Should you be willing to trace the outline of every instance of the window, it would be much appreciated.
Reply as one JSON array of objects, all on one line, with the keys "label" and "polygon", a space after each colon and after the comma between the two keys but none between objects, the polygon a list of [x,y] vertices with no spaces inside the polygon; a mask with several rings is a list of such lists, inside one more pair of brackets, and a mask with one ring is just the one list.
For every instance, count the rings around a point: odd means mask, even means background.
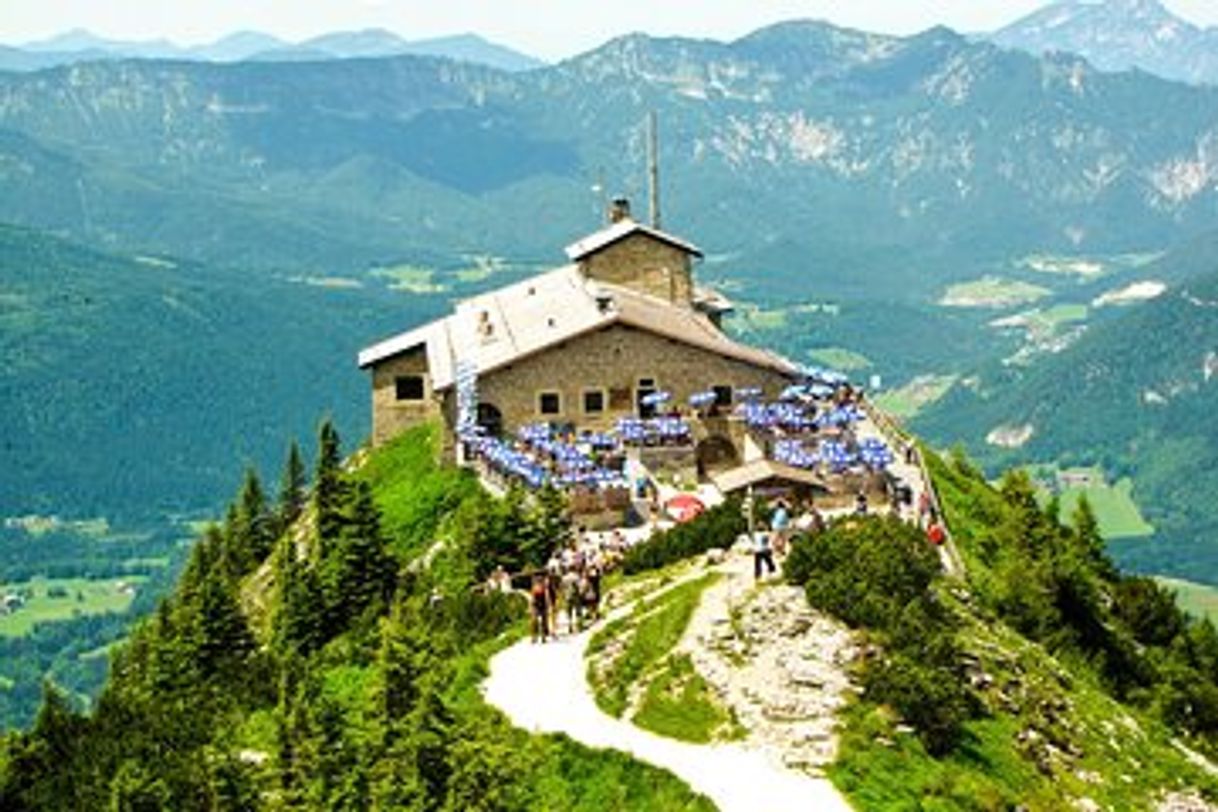
[{"label": "window", "polygon": [[605,395],[603,391],[599,390],[588,390],[583,393],[583,409],[586,414],[599,414],[604,412],[605,408]]},{"label": "window", "polygon": [[559,392],[544,392],[539,395],[538,402],[538,409],[540,414],[545,415],[557,415],[561,413],[561,400]]},{"label": "window", "polygon": [[657,390],[654,378],[641,378],[638,382],[638,386],[636,390],[636,397],[638,416],[642,418],[647,418],[654,417],[657,411],[655,405],[644,401]]},{"label": "window", "polygon": [[623,411],[632,409],[632,391],[630,387],[615,387],[610,389],[609,398],[609,405],[612,410],[617,411]]},{"label": "window", "polygon": [[425,392],[424,377],[420,375],[398,376],[395,380],[396,400],[401,401],[420,401],[424,399]]},{"label": "window", "polygon": [[715,395],[715,405],[720,406],[731,406],[733,399],[733,387],[729,385],[717,385],[712,388]]}]

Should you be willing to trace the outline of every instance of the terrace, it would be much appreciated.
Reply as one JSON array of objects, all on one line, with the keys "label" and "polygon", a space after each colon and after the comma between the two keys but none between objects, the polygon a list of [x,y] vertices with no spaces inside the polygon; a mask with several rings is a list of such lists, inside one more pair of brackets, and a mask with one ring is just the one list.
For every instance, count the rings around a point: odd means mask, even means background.
[{"label": "terrace", "polygon": [[[687,404],[676,403],[669,392],[657,391],[639,401],[649,416],[624,417],[606,432],[579,432],[569,425],[533,422],[506,436],[491,436],[476,426],[466,426],[461,435],[466,459],[493,489],[504,490],[515,485],[531,491],[553,486],[567,493],[581,524],[619,526],[658,518],[657,511],[679,495],[694,496],[708,506],[724,499],[726,483],[751,483],[746,468],[759,462],[771,462],[765,495],[779,495],[783,490],[830,510],[854,505],[859,493],[880,504],[887,504],[896,482],[889,472],[896,456],[870,419],[844,375],[817,369],[770,401],[757,389],[738,389],[727,403],[722,393],[709,388],[690,397]],[[699,463],[695,450],[706,441],[730,442],[736,453],[732,462],[712,472]],[[736,477],[721,477],[729,469],[739,472]]]}]

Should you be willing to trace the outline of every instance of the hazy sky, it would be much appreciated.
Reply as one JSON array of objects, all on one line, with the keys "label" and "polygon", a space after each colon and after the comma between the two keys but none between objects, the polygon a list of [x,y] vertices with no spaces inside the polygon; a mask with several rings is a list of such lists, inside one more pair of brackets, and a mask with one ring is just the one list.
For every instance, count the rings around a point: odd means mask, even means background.
[{"label": "hazy sky", "polygon": [[[138,39],[167,38],[182,44],[208,41],[237,30],[262,30],[293,41],[332,31],[381,26],[413,39],[470,31],[552,61],[593,47],[614,36],[634,31],[730,39],[774,21],[798,18],[818,18],[871,31],[910,33],[941,23],[962,31],[992,30],[1044,4],[1044,0],[709,0],[700,3],[683,0],[0,0],[0,42],[15,44],[79,27],[113,38]],[[1217,0],[1164,0],[1174,12],[1200,25],[1218,25]]]}]

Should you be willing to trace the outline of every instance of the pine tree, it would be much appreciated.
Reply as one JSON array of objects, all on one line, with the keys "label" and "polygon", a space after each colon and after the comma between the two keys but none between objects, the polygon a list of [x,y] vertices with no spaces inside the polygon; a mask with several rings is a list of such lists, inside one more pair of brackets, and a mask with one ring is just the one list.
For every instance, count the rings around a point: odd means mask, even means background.
[{"label": "pine tree", "polygon": [[563,493],[550,484],[537,492],[535,505],[530,515],[533,531],[524,550],[526,562],[533,566],[542,566],[553,552],[569,544],[572,538],[571,528],[567,500]]},{"label": "pine tree", "polygon": [[396,570],[395,561],[388,555],[380,526],[379,517],[369,485],[359,481],[355,486],[349,521],[342,528],[336,550],[339,558],[338,599],[347,607],[337,613],[351,618],[357,617],[371,606],[388,601],[392,594]]},{"label": "pine tree", "polygon": [[404,601],[399,600],[388,619],[382,625],[381,642],[378,654],[378,680],[375,696],[384,739],[392,739],[394,726],[412,711],[419,699],[419,679],[435,665],[434,658],[427,635],[421,627],[422,619],[408,609]]},{"label": "pine tree", "polygon": [[238,550],[237,558],[241,563],[243,575],[256,568],[269,554],[273,541],[273,522],[259,477],[254,469],[248,468],[246,473],[238,499],[235,519]]},{"label": "pine tree", "polygon": [[111,781],[110,788],[109,812],[159,812],[173,807],[171,793],[164,781],[156,776],[146,767],[136,760],[128,759],[122,763]]},{"label": "pine tree", "polygon": [[272,617],[273,642],[277,650],[284,653],[308,654],[320,647],[324,640],[323,596],[314,571],[307,563],[298,560],[294,542],[286,534],[281,540],[275,555],[275,581],[277,588],[277,598]]},{"label": "pine tree", "polygon": [[1118,574],[1115,566],[1107,554],[1105,541],[1100,530],[1098,520],[1087,496],[1082,495],[1072,515],[1073,537],[1080,554],[1090,565],[1094,572],[1107,580],[1114,580]]},{"label": "pine tree", "polygon": [[314,478],[314,504],[316,511],[316,526],[321,549],[338,537],[343,521],[342,510],[346,490],[342,475],[340,439],[331,421],[327,420],[322,423],[319,433],[319,449]]},{"label": "pine tree", "polygon": [[204,674],[228,677],[240,674],[240,668],[254,648],[254,640],[234,594],[232,585],[218,572],[205,580],[200,590],[196,615],[197,631],[197,657]]},{"label": "pine tree", "polygon": [[277,508],[278,532],[286,531],[296,520],[304,509],[307,483],[305,465],[298,445],[294,439],[291,444],[281,477]]}]

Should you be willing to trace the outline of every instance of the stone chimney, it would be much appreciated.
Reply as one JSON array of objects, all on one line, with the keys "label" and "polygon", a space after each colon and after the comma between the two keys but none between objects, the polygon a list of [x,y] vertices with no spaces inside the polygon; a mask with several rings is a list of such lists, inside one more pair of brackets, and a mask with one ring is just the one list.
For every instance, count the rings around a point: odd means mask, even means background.
[{"label": "stone chimney", "polygon": [[612,200],[609,207],[608,214],[608,219],[610,224],[616,224],[623,221],[627,221],[632,219],[629,200],[624,197],[619,197]]}]

